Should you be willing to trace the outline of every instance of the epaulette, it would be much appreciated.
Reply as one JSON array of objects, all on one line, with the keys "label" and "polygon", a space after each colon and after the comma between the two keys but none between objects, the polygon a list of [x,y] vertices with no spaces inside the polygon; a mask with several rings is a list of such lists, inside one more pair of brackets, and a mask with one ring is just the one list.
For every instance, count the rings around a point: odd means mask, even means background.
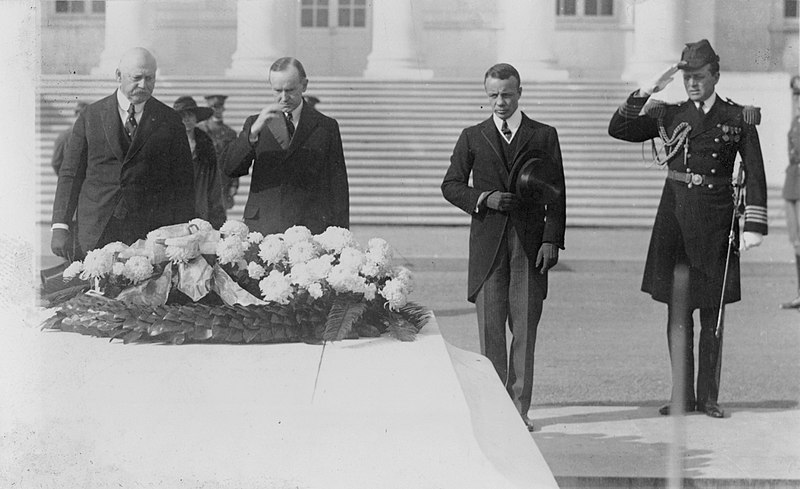
[{"label": "epaulette", "polygon": [[729,105],[742,108],[742,114],[743,120],[746,124],[751,125],[759,125],[761,120],[761,108],[756,106],[748,105],[743,106],[736,103],[729,98],[725,100]]},{"label": "epaulette", "polygon": [[667,103],[661,100],[649,98],[642,109],[642,112],[649,117],[655,119],[659,119],[665,116]]}]

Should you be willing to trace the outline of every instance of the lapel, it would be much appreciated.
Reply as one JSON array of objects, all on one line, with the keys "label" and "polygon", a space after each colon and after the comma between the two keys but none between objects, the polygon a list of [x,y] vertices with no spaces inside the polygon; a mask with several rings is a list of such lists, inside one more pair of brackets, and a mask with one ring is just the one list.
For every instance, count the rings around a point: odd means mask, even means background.
[{"label": "lapel", "polygon": [[104,108],[101,112],[101,121],[107,143],[117,160],[121,162],[125,162],[125,152],[121,144],[120,137],[123,131],[122,124],[119,114],[116,93],[106,99],[104,103]]},{"label": "lapel", "polygon": [[485,141],[492,150],[496,157],[493,162],[496,168],[500,173],[504,181],[508,179],[509,171],[504,160],[502,149],[497,146],[497,138],[494,133],[498,132],[493,120],[493,116],[490,116],[489,118],[479,125],[482,136]]},{"label": "lapel", "polygon": [[158,110],[157,102],[151,97],[144,105],[143,113],[138,126],[135,132],[129,149],[125,158],[125,162],[130,161],[142,147],[150,136],[158,126],[157,114]]},{"label": "lapel", "polygon": [[288,158],[308,139],[320,122],[320,114],[309,106],[304,103],[301,112],[300,121],[291,140],[286,156]]}]

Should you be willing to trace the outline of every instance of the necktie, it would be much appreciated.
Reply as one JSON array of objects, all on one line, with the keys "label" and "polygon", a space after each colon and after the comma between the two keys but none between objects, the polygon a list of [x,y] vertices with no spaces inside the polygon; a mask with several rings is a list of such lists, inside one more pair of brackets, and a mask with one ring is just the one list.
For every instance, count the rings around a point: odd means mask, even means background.
[{"label": "necktie", "polygon": [[502,126],[501,131],[503,135],[508,142],[510,142],[512,137],[512,133],[508,125],[506,120],[504,120]]},{"label": "necktie", "polygon": [[291,112],[287,112],[289,113],[285,113],[285,115],[286,125],[290,140],[292,138],[295,131],[295,127],[293,123],[293,116]]},{"label": "necktie", "polygon": [[130,104],[128,110],[128,117],[125,123],[125,129],[127,134],[130,139],[132,139],[137,127],[137,123],[135,119],[135,106],[132,104]]},{"label": "necktie", "polygon": [[704,107],[704,103],[705,102],[702,101],[698,102],[697,108],[699,115],[701,119],[704,117],[705,113]]}]

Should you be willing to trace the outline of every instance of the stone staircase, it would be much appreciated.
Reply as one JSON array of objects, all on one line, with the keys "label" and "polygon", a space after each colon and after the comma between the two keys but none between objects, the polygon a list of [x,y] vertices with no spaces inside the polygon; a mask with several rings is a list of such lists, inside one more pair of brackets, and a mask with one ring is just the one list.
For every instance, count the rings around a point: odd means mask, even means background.
[{"label": "stone staircase", "polygon": [[[310,79],[308,94],[322,99],[318,109],[339,121],[348,171],[351,200],[351,220],[352,224],[465,225],[470,221],[467,215],[444,200],[438,188],[449,164],[449,157],[462,128],[489,117],[480,81],[438,80],[425,82],[379,81],[345,78]],[[525,83],[521,106],[530,117],[558,128],[564,162],[567,191],[567,222],[569,226],[614,227],[650,227],[665,174],[649,162],[650,146],[619,142],[606,135],[607,121],[632,88],[618,81],[572,81],[561,83]],[[38,89],[36,147],[41,186],[37,214],[40,222],[49,222],[56,180],[49,163],[55,136],[71,124],[74,100],[95,101],[113,92],[115,81],[91,77],[42,76]],[[265,81],[203,77],[162,77],[157,82],[155,96],[169,105],[181,95],[192,95],[202,106],[204,94],[228,93],[226,122],[238,132],[247,116],[256,112],[271,99]],[[229,217],[240,218],[249,188],[249,177],[244,177]]]}]

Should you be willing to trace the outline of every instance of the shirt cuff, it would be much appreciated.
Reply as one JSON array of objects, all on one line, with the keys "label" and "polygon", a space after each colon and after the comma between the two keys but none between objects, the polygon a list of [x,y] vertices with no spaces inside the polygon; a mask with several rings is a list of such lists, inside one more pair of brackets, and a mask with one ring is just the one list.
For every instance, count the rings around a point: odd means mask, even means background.
[{"label": "shirt cuff", "polygon": [[60,229],[67,230],[68,232],[70,228],[69,227],[66,223],[53,223],[51,226],[51,230]]},{"label": "shirt cuff", "polygon": [[476,214],[482,211],[483,205],[485,201],[491,193],[495,192],[493,191],[485,191],[481,193],[473,211]]}]

